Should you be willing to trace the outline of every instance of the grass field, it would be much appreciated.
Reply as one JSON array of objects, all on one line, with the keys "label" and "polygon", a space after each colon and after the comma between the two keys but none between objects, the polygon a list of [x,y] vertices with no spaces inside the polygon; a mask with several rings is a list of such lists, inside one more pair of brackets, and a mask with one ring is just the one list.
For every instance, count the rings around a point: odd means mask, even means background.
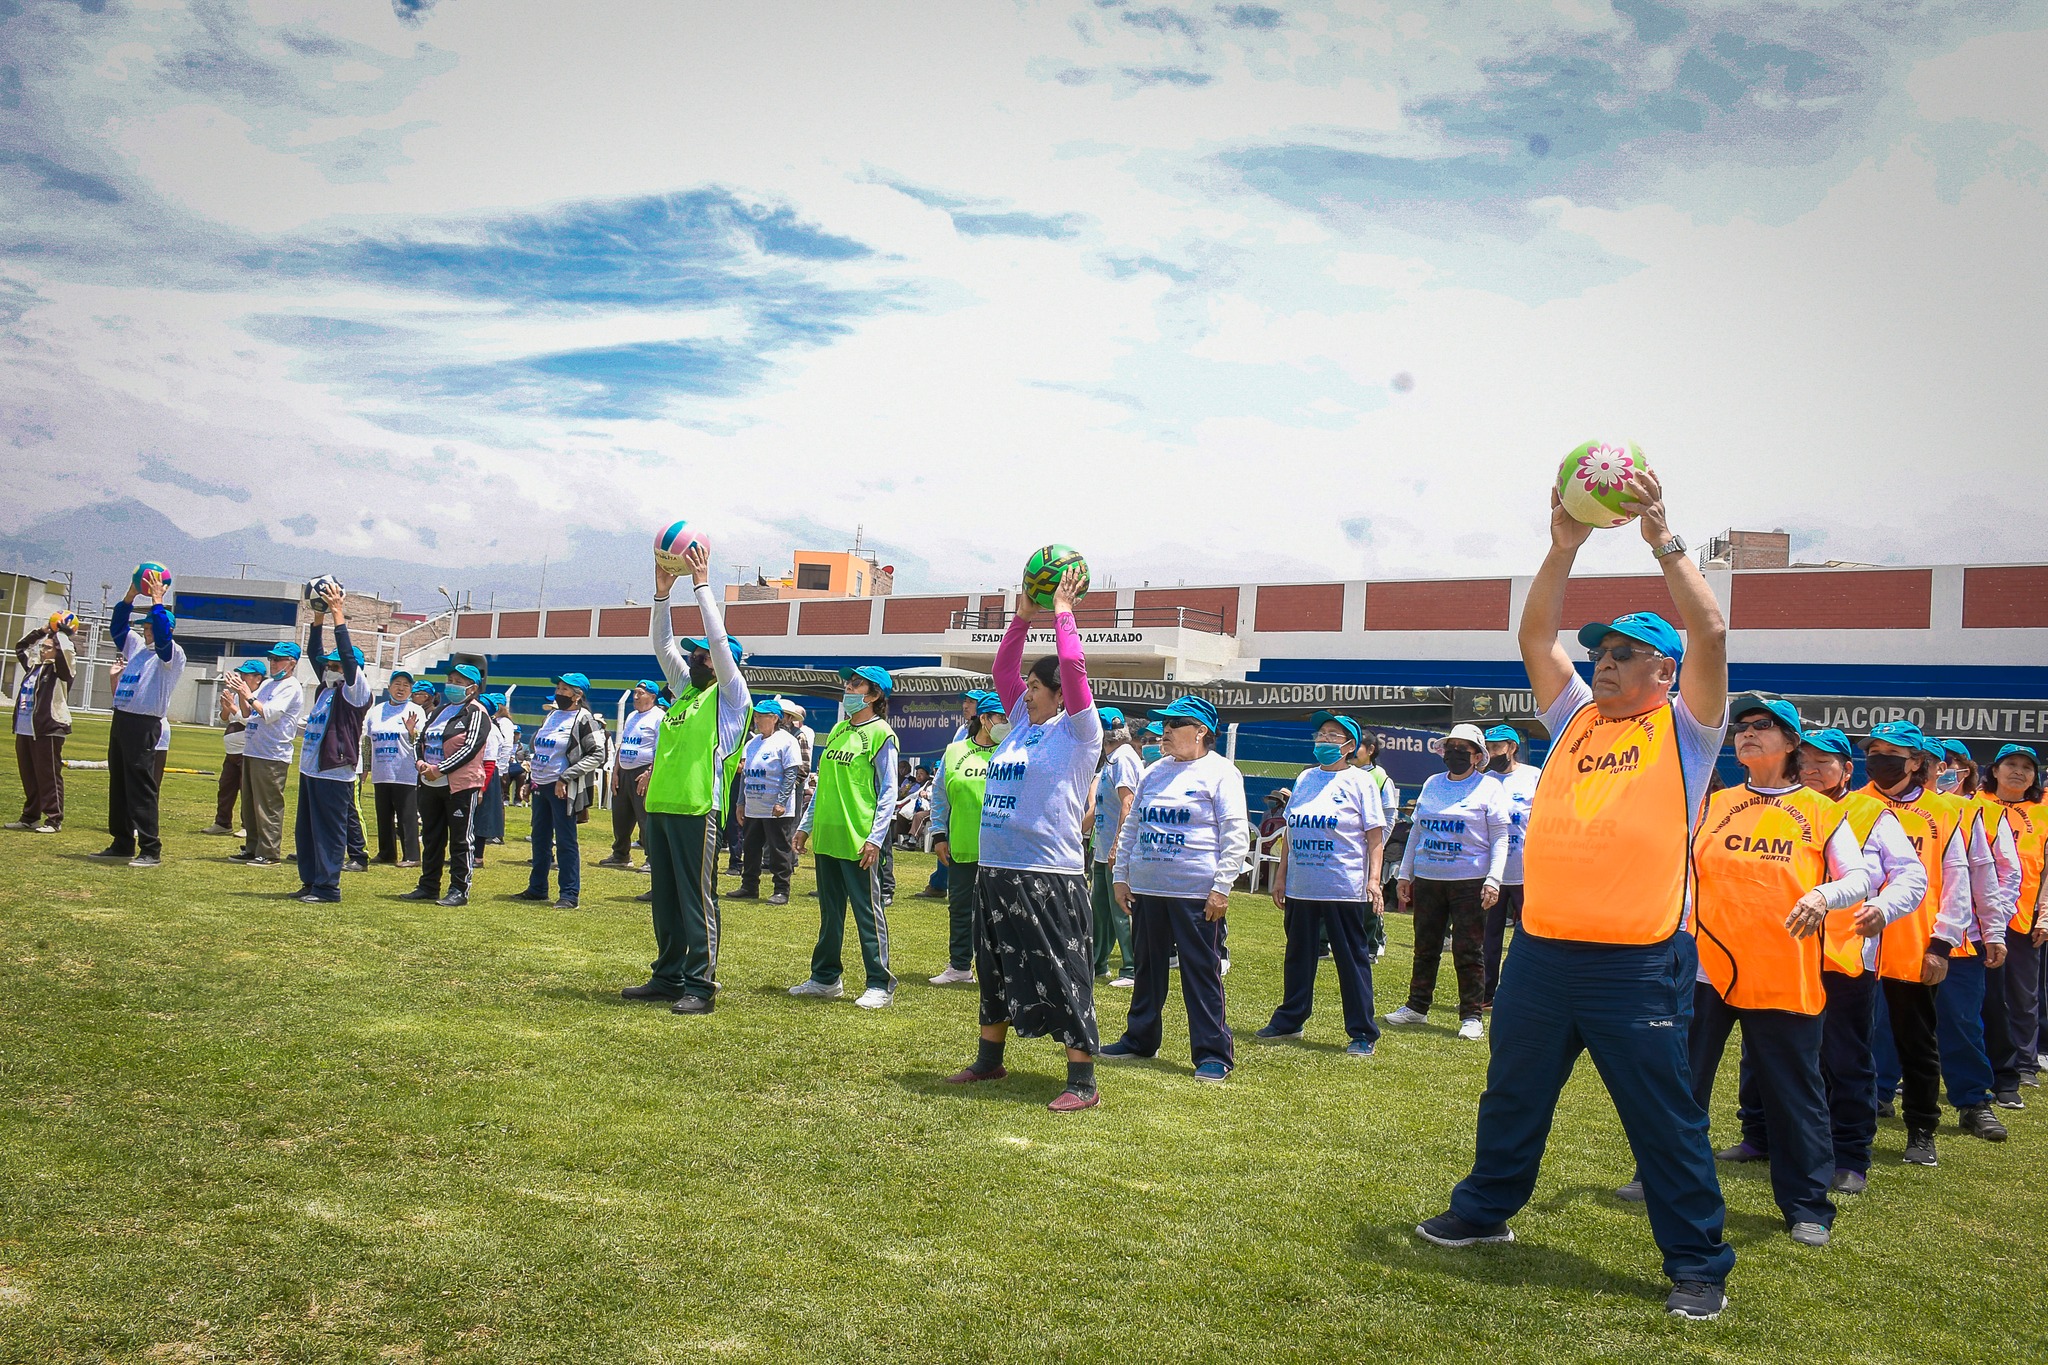
[{"label": "grass field", "polygon": [[[1240,1068],[1222,1087],[1192,1083],[1175,1006],[1162,1061],[1103,1072],[1104,1106],[1075,1117],[1047,1114],[1062,1068],[1050,1042],[1012,1043],[1012,1078],[963,1093],[938,1080],[972,1055],[974,994],[923,984],[943,963],[943,903],[910,899],[930,859],[901,855],[894,929],[899,1001],[880,1013],[786,996],[807,970],[816,901],[728,907],[717,1014],[692,1020],[618,999],[620,986],[644,980],[652,943],[638,875],[596,869],[598,825],[586,827],[584,908],[569,913],[504,899],[524,883],[523,811],[462,911],[396,901],[410,876],[387,868],[344,878],[344,904],[321,908],[279,898],[297,879],[224,862],[234,841],[208,838],[213,780],[167,777],[165,866],[149,873],[84,860],[104,843],[105,775],[72,773],[65,834],[0,838],[0,1361],[1174,1360],[2031,1362],[2047,1358],[2048,1104],[2010,1117],[2013,1141],[1995,1148],[1945,1130],[1938,1171],[1899,1167],[1902,1129],[1884,1124],[1870,1194],[1847,1203],[1827,1252],[1791,1245],[1756,1166],[1725,1175],[1738,1263],[1724,1320],[1691,1327],[1664,1318],[1657,1255],[1642,1216],[1610,1195],[1632,1165],[1604,1092],[1586,1064],[1566,1095],[1543,1180],[1511,1246],[1447,1253],[1410,1236],[1467,1167],[1486,1051],[1440,1027],[1393,1032],[1371,1063],[1345,1059],[1330,975],[1305,1043],[1267,1047],[1250,1039],[1278,998],[1281,933],[1269,902],[1236,898],[1228,990]],[[1407,922],[1397,919],[1381,977],[1383,1010],[1406,988]],[[179,730],[173,764],[217,767],[217,735]],[[103,757],[104,723],[84,721],[71,756]],[[1104,1038],[1118,1033],[1128,995],[1103,991]],[[1732,1054],[1715,1131],[1732,1135]],[[0,789],[10,819],[21,797],[10,765]]]}]

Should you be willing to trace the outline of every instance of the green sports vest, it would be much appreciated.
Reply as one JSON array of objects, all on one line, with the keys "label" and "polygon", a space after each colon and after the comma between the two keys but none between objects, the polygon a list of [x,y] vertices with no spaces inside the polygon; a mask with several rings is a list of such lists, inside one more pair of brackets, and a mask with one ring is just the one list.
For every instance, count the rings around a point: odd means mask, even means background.
[{"label": "green sports vest", "polygon": [[983,748],[965,739],[951,743],[944,753],[943,762],[946,793],[949,805],[947,828],[949,856],[956,862],[978,863],[980,825],[989,758],[995,747]]},{"label": "green sports vest", "polygon": [[875,719],[857,726],[841,721],[835,726],[814,762],[817,778],[810,839],[817,853],[845,860],[855,860],[874,829],[877,795],[873,763],[876,752],[896,738],[886,721]]},{"label": "green sports vest", "polygon": [[668,709],[658,731],[657,746],[646,797],[646,809],[656,814],[705,815],[722,808],[740,757],[737,749],[728,757],[721,780],[717,771],[719,688],[716,682],[703,689],[685,692]]}]

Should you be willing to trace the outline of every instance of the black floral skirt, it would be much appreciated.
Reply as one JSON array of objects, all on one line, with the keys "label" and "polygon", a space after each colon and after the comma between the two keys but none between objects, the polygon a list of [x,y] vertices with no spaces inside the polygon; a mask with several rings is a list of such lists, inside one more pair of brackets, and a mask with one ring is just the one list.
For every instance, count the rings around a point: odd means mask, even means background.
[{"label": "black floral skirt", "polygon": [[1093,995],[1092,913],[1086,875],[1015,871],[982,864],[976,877],[975,968],[980,990],[980,1020],[983,1025],[1006,1023],[1021,1037],[1051,1036],[1068,1047],[1095,1055],[1100,1049]]}]

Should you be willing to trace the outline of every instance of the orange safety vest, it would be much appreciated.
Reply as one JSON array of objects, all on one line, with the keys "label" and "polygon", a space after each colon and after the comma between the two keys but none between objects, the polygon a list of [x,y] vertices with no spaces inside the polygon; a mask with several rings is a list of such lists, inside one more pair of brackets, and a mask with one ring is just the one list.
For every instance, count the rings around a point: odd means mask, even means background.
[{"label": "orange safety vest", "polygon": [[1828,880],[1825,847],[1848,813],[1829,798],[1803,787],[1779,795],[1760,793],[1745,785],[1713,795],[1693,841],[1696,934],[1701,968],[1727,1004],[1738,1009],[1779,1010],[1817,1016],[1825,1006],[1822,935],[1795,939],[1784,923],[1796,900]]},{"label": "orange safety vest", "polygon": [[2008,927],[2008,942],[2012,935],[2029,933],[2035,928],[2035,909],[2042,881],[2044,863],[2048,863],[2048,802],[2001,803],[2003,816],[2012,831],[2021,866],[2021,881],[2018,906]]},{"label": "orange safety vest", "polygon": [[1591,702],[1574,714],[1554,743],[1534,795],[1524,845],[1523,929],[1540,937],[1605,944],[1636,945],[1660,942],[1676,932],[1682,921],[1689,866],[1689,815],[1670,702],[1640,715],[1608,721]]},{"label": "orange safety vest", "polygon": [[1943,891],[1942,854],[1962,819],[1961,804],[1924,788],[1910,804],[1893,801],[1872,784],[1860,790],[1880,801],[1899,820],[1927,873],[1928,887],[1918,908],[1887,925],[1880,945],[1879,974],[1881,978],[1920,982],[1923,962],[1939,911]]},{"label": "orange safety vest", "polygon": [[[1864,971],[1864,949],[1868,940],[1854,929],[1854,922],[1866,903],[1860,902],[1828,916],[1822,933],[1824,968],[1851,977],[1860,976]],[[1886,812],[1885,804],[1862,792],[1852,791],[1843,796],[1840,806],[1861,851],[1867,843],[1877,822]],[[1873,886],[1873,894],[1881,888]]]}]

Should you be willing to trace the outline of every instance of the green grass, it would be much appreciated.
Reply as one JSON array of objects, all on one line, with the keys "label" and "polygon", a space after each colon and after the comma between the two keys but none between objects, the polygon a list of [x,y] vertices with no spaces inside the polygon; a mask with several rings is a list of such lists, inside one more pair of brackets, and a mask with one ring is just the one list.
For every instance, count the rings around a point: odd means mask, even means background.
[{"label": "green grass", "polygon": [[[652,942],[637,875],[594,869],[600,827],[586,827],[584,908],[571,914],[504,899],[524,882],[523,812],[463,911],[395,901],[407,875],[388,868],[346,878],[340,907],[281,900],[296,879],[222,862],[233,842],[194,834],[211,819],[211,778],[167,778],[167,865],[149,873],[84,860],[104,842],[105,774],[73,773],[63,836],[4,835],[0,889],[0,1360],[527,1361],[1148,1359],[1177,1360],[2026,1362],[2048,1355],[2039,1284],[2048,1238],[2043,1109],[2012,1116],[2013,1141],[1996,1148],[1947,1132],[1938,1172],[1899,1167],[1901,1128],[1885,1123],[1870,1195],[1847,1203],[1828,1252],[1793,1247],[1755,1166],[1726,1176],[1738,1265],[1724,1321],[1689,1327],[1663,1317],[1657,1255],[1642,1217],[1607,1193],[1632,1167],[1609,1103],[1587,1064],[1566,1094],[1543,1179],[1512,1246],[1446,1253],[1411,1238],[1467,1167],[1486,1051],[1437,1027],[1394,1032],[1371,1064],[1344,1058],[1331,977],[1303,1045],[1252,1042],[1278,996],[1279,918],[1262,899],[1234,904],[1229,998],[1241,1066],[1223,1087],[1192,1083],[1175,1006],[1162,1062],[1104,1071],[1101,1109],[1059,1118],[1042,1107],[1061,1085],[1058,1050],[1046,1040],[1012,1044],[1012,1078],[962,1093],[937,1080],[972,1055],[975,995],[923,984],[943,963],[943,904],[899,899],[892,920],[902,991],[877,1014],[785,995],[807,970],[816,902],[727,909],[719,1012],[697,1020],[619,1001],[618,987],[644,979]],[[180,730],[173,763],[216,767],[217,738]],[[1407,923],[1398,918],[1380,983],[1406,983]],[[72,756],[99,757],[105,726],[84,722]],[[1117,1035],[1128,995],[1104,991],[1104,1037]],[[903,890],[921,885],[929,859],[901,857]],[[1716,1130],[1731,1136],[1732,1055]],[[10,769],[0,803],[21,799]]]}]

